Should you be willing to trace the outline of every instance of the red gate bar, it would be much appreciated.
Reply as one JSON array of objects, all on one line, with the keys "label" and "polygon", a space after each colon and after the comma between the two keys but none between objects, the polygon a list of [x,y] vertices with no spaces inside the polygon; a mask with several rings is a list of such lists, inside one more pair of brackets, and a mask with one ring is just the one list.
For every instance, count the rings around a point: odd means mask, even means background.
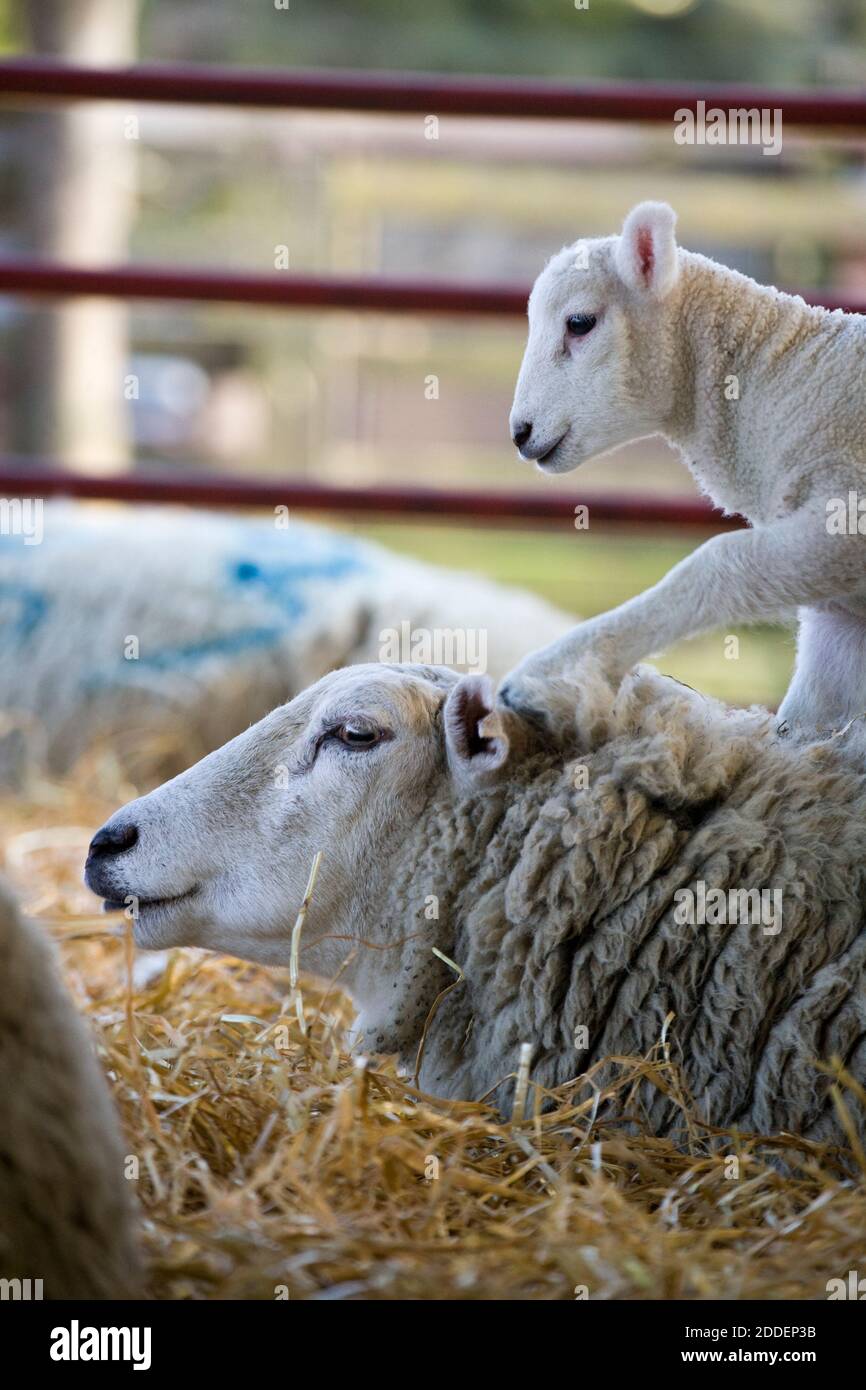
[{"label": "red gate bar", "polygon": [[724,108],[780,108],[785,122],[801,125],[866,128],[866,94],[856,89],[775,90],[739,84],[563,82],[381,71],[252,69],[203,65],[141,65],[126,68],[76,67],[48,58],[16,58],[0,63],[0,93],[45,98],[74,98],[317,109],[487,117],[669,122],[680,108],[695,110],[698,101]]},{"label": "red gate bar", "polygon": [[[493,285],[432,281],[354,278],[279,273],[275,274],[137,266],[90,268],[11,258],[0,262],[0,294],[96,295],[140,299],[215,301],[297,308],[337,308],[395,313],[437,313],[457,315],[524,315],[530,286]],[[795,290],[809,303],[866,314],[866,299],[844,299]]]},{"label": "red gate bar", "polygon": [[[121,69],[75,68],[48,58],[0,62],[0,94],[45,98],[85,98],[388,112],[415,112],[488,117],[670,121],[680,108],[695,110],[699,100],[718,107],[779,107],[788,123],[866,129],[866,95],[856,91],[770,91],[738,85],[567,83],[345,71],[297,72],[168,65]],[[396,312],[523,314],[528,291],[522,287],[276,275],[140,267],[94,268],[54,266],[21,260],[0,264],[0,289],[13,293],[107,295],[134,298],[185,299],[318,308],[338,307]],[[574,518],[575,498],[561,494],[494,493],[410,488],[350,488],[224,476],[123,474],[110,477],[87,476],[0,459],[0,487],[14,493],[258,507],[286,504],[300,509],[388,514],[429,514],[526,522]],[[587,499],[593,521],[726,528],[743,525],[741,518],[725,518],[700,500],[601,496]],[[866,304],[830,300],[827,305],[860,312]]]},{"label": "red gate bar", "polygon": [[223,270],[216,271],[142,266],[91,268],[9,258],[0,262],[0,291],[21,294],[102,295],[132,299],[199,300],[304,308],[346,308],[390,312],[435,312],[457,314],[525,315],[529,287],[393,280],[273,273],[266,274]]},{"label": "red gate bar", "polygon": [[575,508],[582,503],[588,507],[590,524],[620,522],[652,526],[695,527],[718,530],[742,528],[746,523],[738,516],[724,516],[701,500],[595,494],[579,497],[560,492],[534,493],[377,486],[345,487],[316,483],[184,471],[181,476],[140,472],[102,476],[72,473],[40,463],[29,466],[19,458],[0,459],[0,491],[2,495],[35,497],[66,496],[92,499],[188,504],[198,506],[272,508],[279,505],[306,511],[355,512],[371,515],[434,515],[470,520],[512,521],[526,523],[556,520],[574,522]]}]

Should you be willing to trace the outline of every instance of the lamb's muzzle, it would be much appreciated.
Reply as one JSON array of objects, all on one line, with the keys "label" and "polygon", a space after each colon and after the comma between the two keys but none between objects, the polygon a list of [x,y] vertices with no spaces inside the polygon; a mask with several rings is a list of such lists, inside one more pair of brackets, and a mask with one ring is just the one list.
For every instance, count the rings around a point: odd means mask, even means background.
[{"label": "lamb's muzzle", "polygon": [[[533,1045],[532,1079],[545,1087],[564,1083],[612,1054],[649,1053],[673,1013],[669,1034],[700,1113],[711,1124],[843,1139],[825,1072],[836,1057],[860,1084],[866,1082],[866,782],[844,739],[807,746],[779,742],[765,713],[732,711],[652,672],[637,670],[615,692],[590,664],[575,682],[550,682],[534,694],[548,714],[542,729],[496,704],[489,683],[439,668],[376,665],[335,672],[185,773],[117,813],[114,826],[136,825],[138,840],[110,861],[139,910],[135,938],[144,946],[196,944],[275,964],[289,963],[292,927],[314,855],[325,854],[302,940],[302,965],[345,984],[356,1003],[364,1048],[397,1054],[411,1069],[434,1002],[460,967],[463,979],[440,1003],[427,1030],[420,1083],[441,1096],[478,1098],[514,1071],[522,1043]],[[654,1091],[642,1098],[650,1121],[661,1134],[678,1123],[674,1102]],[[853,1096],[849,1105],[861,1135],[866,1117]]]}]

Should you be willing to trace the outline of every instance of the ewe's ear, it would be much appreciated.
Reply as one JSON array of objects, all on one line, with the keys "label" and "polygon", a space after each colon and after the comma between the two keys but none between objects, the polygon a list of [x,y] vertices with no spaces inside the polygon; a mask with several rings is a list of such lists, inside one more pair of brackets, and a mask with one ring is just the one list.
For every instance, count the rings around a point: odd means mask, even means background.
[{"label": "ewe's ear", "polygon": [[627,216],[615,252],[615,264],[620,277],[631,289],[647,294],[656,299],[663,299],[673,287],[678,277],[677,249],[674,231],[677,216],[667,204],[658,202],[645,202],[635,207]]},{"label": "ewe's ear", "polygon": [[452,774],[462,784],[468,786],[493,778],[504,766],[508,758],[509,742],[500,721],[493,714],[495,699],[492,683],[488,676],[464,676],[450,691],[444,706],[444,725],[448,764]]}]

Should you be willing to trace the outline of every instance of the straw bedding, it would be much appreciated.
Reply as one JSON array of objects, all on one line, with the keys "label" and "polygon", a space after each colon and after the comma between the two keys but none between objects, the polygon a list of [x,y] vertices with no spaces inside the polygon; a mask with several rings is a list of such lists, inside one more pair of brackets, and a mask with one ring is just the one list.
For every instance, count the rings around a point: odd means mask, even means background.
[{"label": "straw bedding", "polygon": [[[347,1030],[352,1016],[338,985],[305,980],[293,992],[287,974],[191,951],[135,959],[125,928],[97,913],[79,878],[87,840],[112,809],[135,794],[107,754],[95,752],[66,783],[36,782],[0,809],[6,872],[27,912],[41,918],[59,941],[66,977],[79,1006],[89,1015],[137,1165],[150,1291],[157,1298],[499,1299],[724,1298],[825,1298],[827,1281],[866,1266],[866,1155],[797,1144],[792,1139],[728,1136],[691,1121],[687,1153],[643,1131],[633,1103],[637,1080],[646,1076],[688,1108],[667,1034],[648,1057],[619,1059],[617,1077],[600,1098],[591,1073],[558,1090],[550,1110],[530,1085],[523,1120],[506,1122],[483,1105],[434,1101],[397,1076],[391,1060],[353,1056]],[[836,1092],[841,1114],[866,1098],[843,1073]],[[602,1102],[614,1097],[616,1116]]]}]

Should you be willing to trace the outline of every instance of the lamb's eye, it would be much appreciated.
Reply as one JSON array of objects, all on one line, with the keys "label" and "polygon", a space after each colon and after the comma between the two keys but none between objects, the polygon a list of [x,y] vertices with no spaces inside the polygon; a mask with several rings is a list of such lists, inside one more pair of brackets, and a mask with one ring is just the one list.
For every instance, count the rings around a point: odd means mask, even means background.
[{"label": "lamb's eye", "polygon": [[566,327],[569,334],[576,337],[584,336],[590,332],[597,322],[596,316],[591,314],[576,314],[569,317],[566,321]]},{"label": "lamb's eye", "polygon": [[350,722],[346,722],[338,727],[334,732],[337,739],[346,747],[355,750],[364,750],[374,746],[381,740],[381,734],[379,730]]}]

